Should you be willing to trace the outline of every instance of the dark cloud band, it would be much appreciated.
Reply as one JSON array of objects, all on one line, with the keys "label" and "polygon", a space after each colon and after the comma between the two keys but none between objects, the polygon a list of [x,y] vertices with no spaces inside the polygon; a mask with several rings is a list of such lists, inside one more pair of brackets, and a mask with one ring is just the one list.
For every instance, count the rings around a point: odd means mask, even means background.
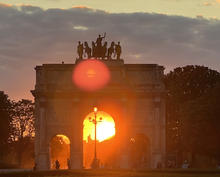
[{"label": "dark cloud band", "polygon": [[[61,9],[52,9],[44,10],[38,7],[28,6],[15,7],[15,6],[0,5],[0,75],[1,85],[0,89],[8,90],[10,95],[17,97],[20,95],[30,96],[29,91],[33,87],[34,73],[33,67],[37,64],[59,62],[63,61],[68,62],[73,62],[76,55],[76,51],[77,41],[91,41],[95,39],[99,33],[107,33],[106,41],[121,41],[123,51],[122,55],[126,63],[158,63],[165,66],[169,70],[176,66],[182,66],[188,64],[197,64],[209,66],[220,71],[220,52],[219,48],[220,44],[220,21],[216,20],[209,20],[202,18],[195,19],[178,16],[169,16],[160,14],[140,13],[124,13],[114,14],[85,7],[81,8]],[[11,77],[10,81],[4,78],[6,76]],[[17,87],[19,91],[15,92],[14,87]],[[15,83],[19,80],[22,84]]]}]

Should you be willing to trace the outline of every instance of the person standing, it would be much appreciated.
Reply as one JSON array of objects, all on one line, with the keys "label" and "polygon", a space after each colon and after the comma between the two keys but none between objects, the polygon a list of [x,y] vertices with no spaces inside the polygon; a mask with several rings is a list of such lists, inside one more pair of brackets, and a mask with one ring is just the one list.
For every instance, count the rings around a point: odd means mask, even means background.
[{"label": "person standing", "polygon": [[58,160],[56,160],[55,163],[55,167],[58,171],[60,168],[60,164]]},{"label": "person standing", "polygon": [[71,169],[70,159],[68,157],[67,161],[67,165],[68,169]]}]

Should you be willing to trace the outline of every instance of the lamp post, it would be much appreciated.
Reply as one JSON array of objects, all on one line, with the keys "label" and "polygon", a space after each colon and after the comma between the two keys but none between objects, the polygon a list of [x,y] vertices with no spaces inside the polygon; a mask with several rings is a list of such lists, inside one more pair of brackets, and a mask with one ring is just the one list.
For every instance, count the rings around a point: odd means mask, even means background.
[{"label": "lamp post", "polygon": [[97,107],[94,107],[93,112],[94,110],[94,118],[89,117],[89,121],[93,123],[95,126],[95,140],[94,155],[94,159],[92,165],[93,168],[98,168],[99,164],[98,165],[97,152],[96,147],[97,143],[96,145],[97,141],[96,143],[97,137],[97,123],[101,122],[102,121],[102,117],[99,118],[99,120],[97,120],[97,114],[98,110]]}]

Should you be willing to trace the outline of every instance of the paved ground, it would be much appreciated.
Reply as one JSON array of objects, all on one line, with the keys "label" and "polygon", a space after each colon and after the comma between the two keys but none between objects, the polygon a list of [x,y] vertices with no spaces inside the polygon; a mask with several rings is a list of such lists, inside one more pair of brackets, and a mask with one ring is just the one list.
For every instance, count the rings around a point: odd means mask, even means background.
[{"label": "paved ground", "polygon": [[184,170],[180,169],[168,170],[164,169],[160,170],[103,170],[105,169],[97,170],[61,170],[41,171],[33,172],[32,170],[28,169],[6,169],[4,170],[0,170],[0,177],[59,177],[111,177],[220,177],[220,170],[202,170],[190,169]]},{"label": "paved ground", "polygon": [[0,169],[0,175],[2,173],[15,172],[29,172],[33,170],[31,169]]}]

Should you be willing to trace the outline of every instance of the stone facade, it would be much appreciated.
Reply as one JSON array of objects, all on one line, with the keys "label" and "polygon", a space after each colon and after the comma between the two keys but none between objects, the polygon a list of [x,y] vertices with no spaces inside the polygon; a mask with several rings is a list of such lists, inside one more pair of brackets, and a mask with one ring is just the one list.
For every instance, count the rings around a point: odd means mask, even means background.
[{"label": "stone facade", "polygon": [[104,88],[95,92],[84,92],[78,89],[72,81],[72,75],[74,68],[77,64],[44,64],[41,66],[36,66],[36,83],[35,88],[32,92],[35,98],[36,110],[36,129],[35,152],[35,158],[38,170],[45,170],[50,169],[50,141],[55,135],[60,134],[66,135],[70,140],[70,160],[72,169],[79,169],[83,167],[83,120],[91,111],[94,105],[98,106],[99,110],[105,111],[113,117],[115,121],[116,131],[116,137],[121,145],[118,165],[122,168],[127,168],[131,167],[128,158],[127,144],[131,138],[138,134],[142,134],[146,136],[149,141],[148,158],[148,163],[146,167],[151,168],[155,168],[159,162],[164,163],[165,159],[165,101],[164,97],[165,89],[162,81],[164,68],[156,64],[124,64],[123,60],[110,60],[105,62],[111,73],[111,82]]}]

